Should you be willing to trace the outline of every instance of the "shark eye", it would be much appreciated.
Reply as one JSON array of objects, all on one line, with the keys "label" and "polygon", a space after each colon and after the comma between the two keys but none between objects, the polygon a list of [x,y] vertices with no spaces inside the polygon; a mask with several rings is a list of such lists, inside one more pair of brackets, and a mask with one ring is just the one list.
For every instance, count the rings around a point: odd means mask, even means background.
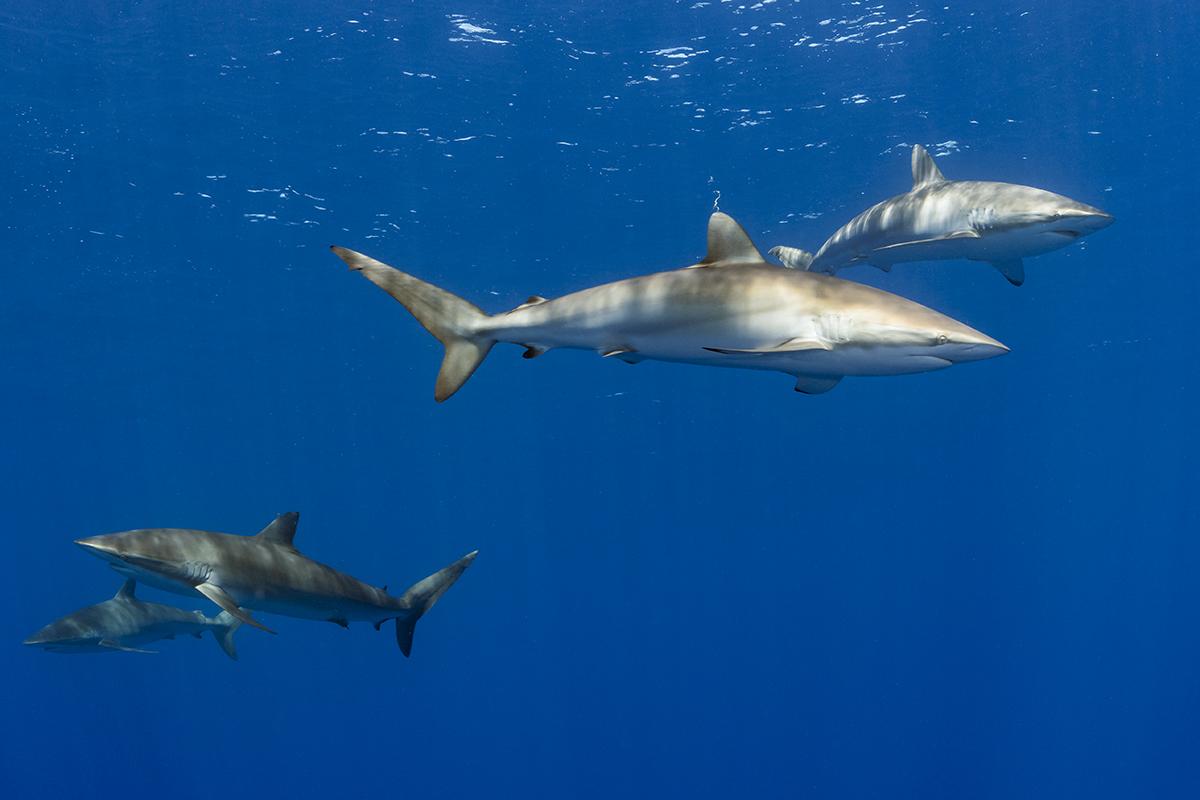
[{"label": "shark eye", "polygon": [[948,343],[948,336],[943,333],[939,333],[937,337],[937,342],[940,346]]}]

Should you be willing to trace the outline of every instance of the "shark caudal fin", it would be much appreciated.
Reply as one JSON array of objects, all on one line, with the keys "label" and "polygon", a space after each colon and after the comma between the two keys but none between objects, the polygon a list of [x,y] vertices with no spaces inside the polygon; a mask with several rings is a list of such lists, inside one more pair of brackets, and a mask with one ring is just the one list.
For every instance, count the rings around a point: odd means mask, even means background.
[{"label": "shark caudal fin", "polygon": [[769,254],[777,259],[787,268],[805,272],[810,269],[814,257],[813,253],[797,248],[781,246],[777,246],[770,249]]},{"label": "shark caudal fin", "polygon": [[214,625],[212,632],[215,640],[228,657],[233,660],[238,660],[238,655],[234,641],[234,634],[241,627],[242,622],[226,611],[222,611],[212,620]]},{"label": "shark caudal fin", "polygon": [[458,391],[484,359],[495,342],[485,336],[476,335],[476,331],[487,317],[481,309],[457,296],[362,254],[334,245],[331,249],[352,269],[361,273],[407,308],[420,323],[444,345],[445,353],[435,386],[435,401],[442,402]]},{"label": "shark caudal fin", "polygon": [[406,657],[411,654],[415,625],[422,615],[428,611],[470,565],[476,557],[478,551],[473,551],[457,561],[416,583],[405,592],[400,601],[413,611],[408,617],[396,617],[396,636],[398,645]]}]

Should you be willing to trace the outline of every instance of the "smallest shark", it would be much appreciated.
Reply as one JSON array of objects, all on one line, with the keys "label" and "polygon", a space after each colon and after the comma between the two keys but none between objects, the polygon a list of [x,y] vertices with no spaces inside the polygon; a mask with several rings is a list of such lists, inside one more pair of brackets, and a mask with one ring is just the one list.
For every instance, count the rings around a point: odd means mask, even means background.
[{"label": "smallest shark", "polygon": [[769,252],[789,268],[832,274],[845,267],[866,263],[888,272],[895,263],[919,261],[964,259],[991,263],[1016,287],[1024,283],[1024,258],[1056,250],[1114,223],[1114,217],[1099,209],[1039,188],[999,182],[946,180],[928,152],[918,144],[912,150],[913,190],[870,207],[834,233],[814,255],[798,248],[776,247]]},{"label": "smallest shark", "polygon": [[112,599],[76,611],[53,622],[25,640],[24,644],[59,653],[112,652],[154,653],[140,646],[163,639],[172,639],[179,635],[190,635],[200,639],[204,631],[211,631],[220,648],[234,661],[238,658],[233,636],[242,623],[227,612],[222,612],[209,619],[202,612],[139,600],[135,595],[135,580],[128,579]]}]

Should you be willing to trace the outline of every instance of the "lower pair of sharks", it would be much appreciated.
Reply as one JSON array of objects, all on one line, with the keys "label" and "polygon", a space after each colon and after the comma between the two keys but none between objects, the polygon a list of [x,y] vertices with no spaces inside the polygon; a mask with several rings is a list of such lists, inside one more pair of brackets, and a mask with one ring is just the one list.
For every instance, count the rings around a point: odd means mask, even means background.
[{"label": "lower pair of sharks", "polygon": [[[370,622],[378,629],[386,622],[394,619],[397,644],[406,657],[410,655],[416,623],[475,560],[476,550],[418,582],[398,597],[303,555],[294,545],[299,513],[288,511],[252,537],[185,529],[140,529],[79,539],[75,542],[128,578],[115,597],[57,620],[25,640],[25,644],[56,652],[151,652],[142,647],[154,641],[210,631],[229,658],[238,658],[232,636],[243,623],[274,633],[250,614],[252,610],[299,618],[328,621],[347,628],[351,622]],[[135,593],[136,580],[173,593],[212,600],[222,611],[211,619],[202,613],[140,600]]]}]

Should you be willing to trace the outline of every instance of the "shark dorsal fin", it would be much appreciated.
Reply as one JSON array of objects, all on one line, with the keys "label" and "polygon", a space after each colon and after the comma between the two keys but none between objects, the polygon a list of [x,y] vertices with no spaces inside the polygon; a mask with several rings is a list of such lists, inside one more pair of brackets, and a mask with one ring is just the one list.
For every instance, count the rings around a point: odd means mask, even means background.
[{"label": "shark dorsal fin", "polygon": [[934,184],[945,182],[945,178],[933,159],[922,145],[918,144],[913,147],[911,160],[913,183],[913,191]]},{"label": "shark dorsal fin", "polygon": [[125,581],[114,596],[114,599],[118,599],[127,600],[135,598],[135,593],[136,581],[131,578]]},{"label": "shark dorsal fin", "polygon": [[762,263],[764,259],[742,227],[731,217],[721,212],[714,212],[710,217],[707,234],[707,254],[700,264],[709,266],[721,264]]},{"label": "shark dorsal fin", "polygon": [[295,549],[293,542],[298,522],[299,512],[286,512],[281,514],[271,523],[260,531],[256,538],[275,544]]}]

